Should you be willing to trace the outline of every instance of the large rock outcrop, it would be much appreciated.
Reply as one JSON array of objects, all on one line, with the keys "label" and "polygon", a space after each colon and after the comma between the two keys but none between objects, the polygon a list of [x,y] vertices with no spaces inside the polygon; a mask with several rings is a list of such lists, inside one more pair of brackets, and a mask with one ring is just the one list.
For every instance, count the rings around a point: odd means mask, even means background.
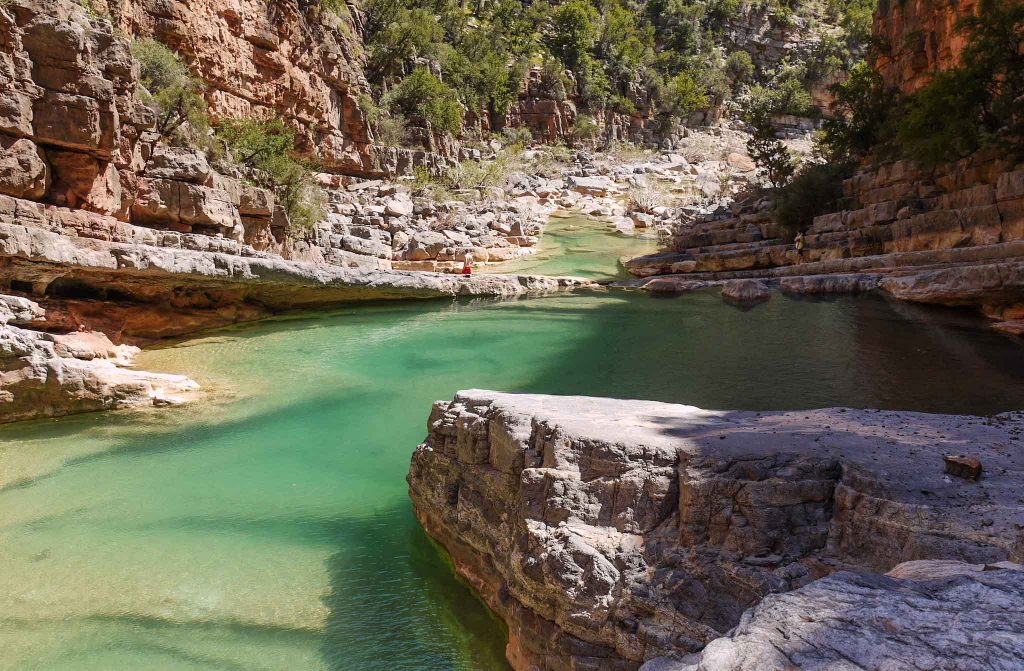
[{"label": "large rock outcrop", "polygon": [[0,295],[0,423],[108,409],[181,403],[193,397],[199,385],[184,376],[136,371],[130,365],[139,348],[126,345],[114,345],[103,333],[93,332],[48,333],[30,329],[45,321],[44,312],[38,304],[23,298]]},{"label": "large rock outcrop", "polygon": [[[408,479],[415,512],[428,533],[450,553],[456,568],[509,625],[508,657],[517,669],[635,669],[647,659],[696,652],[740,623],[742,613],[771,593],[784,592],[844,568],[885,572],[903,561],[950,558],[979,564],[1022,559],[1024,503],[1018,492],[1024,457],[1016,439],[1024,424],[1019,414],[985,418],[832,409],[779,413],[719,412],[653,402],[465,391],[449,402],[438,402],[431,413],[426,441],[414,453]],[[943,456],[968,452],[984,464],[984,477],[977,483],[944,474]]]},{"label": "large rock outcrop", "polygon": [[211,113],[216,117],[281,116],[300,128],[300,143],[308,152],[314,150],[329,169],[350,174],[376,174],[381,172],[366,119],[357,102],[359,93],[368,90],[362,70],[363,53],[357,27],[358,15],[345,11],[341,17],[319,2],[299,3],[282,0],[201,0],[194,2],[139,0],[104,3],[100,0],[95,5],[106,4],[118,27],[131,37],[154,37],[183,55],[194,72],[205,82]]},{"label": "large rock outcrop", "polygon": [[875,55],[874,68],[878,70],[887,86],[896,88],[905,93],[912,93],[922,87],[934,72],[942,70],[956,64],[967,42],[966,36],[956,30],[956,24],[962,18],[977,13],[978,0],[880,0],[875,13],[873,31],[877,42],[881,47]]},{"label": "large rock outcrop", "polygon": [[[152,230],[119,222],[111,218],[0,197],[0,283],[38,296],[58,319],[51,327],[86,325],[128,339],[148,339],[180,334],[201,328],[257,318],[276,312],[362,300],[467,296],[507,296],[554,291],[591,284],[581,280],[527,276],[475,275],[466,277],[447,274],[384,270],[358,262],[354,267],[284,259],[223,238]],[[61,324],[68,312],[74,315],[70,324]]]}]

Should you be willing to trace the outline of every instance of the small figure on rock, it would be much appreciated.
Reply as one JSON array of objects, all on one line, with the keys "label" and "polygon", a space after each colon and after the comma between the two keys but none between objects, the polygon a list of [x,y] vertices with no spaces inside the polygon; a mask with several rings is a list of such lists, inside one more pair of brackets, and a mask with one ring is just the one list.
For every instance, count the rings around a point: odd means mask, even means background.
[{"label": "small figure on rock", "polygon": [[464,256],[464,263],[462,273],[465,276],[471,275],[472,271],[472,267],[473,257],[472,251],[467,250]]},{"label": "small figure on rock", "polygon": [[805,240],[803,231],[801,229],[796,235],[794,239],[794,243],[798,258],[798,263],[802,262],[804,254],[805,246]]}]

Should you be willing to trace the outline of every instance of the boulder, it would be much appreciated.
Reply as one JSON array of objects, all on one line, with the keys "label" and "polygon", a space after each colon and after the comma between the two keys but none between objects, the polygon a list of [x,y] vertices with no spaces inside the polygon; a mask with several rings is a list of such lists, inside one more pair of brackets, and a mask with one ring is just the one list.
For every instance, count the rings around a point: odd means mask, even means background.
[{"label": "boulder", "polygon": [[14,197],[32,200],[39,200],[45,195],[50,185],[50,170],[42,152],[30,139],[15,139],[0,135],[0,192]]},{"label": "boulder", "polygon": [[897,566],[890,574],[909,573],[915,580],[843,571],[787,594],[771,595],[744,615],[737,627],[729,635],[711,642],[700,654],[688,660],[655,659],[644,665],[640,671],[789,671],[793,669],[856,669],[866,671],[887,671],[891,669],[930,669],[952,671],[1016,670],[1024,656],[1024,573],[1019,566],[988,570],[960,562],[911,562],[938,567],[916,566],[906,571]]},{"label": "boulder", "polygon": [[758,280],[751,280],[743,279],[741,280],[730,280],[725,282],[722,286],[722,298],[741,303],[748,303],[765,301],[771,298],[771,288],[766,281]]},{"label": "boulder", "polygon": [[212,171],[205,154],[200,150],[181,147],[174,147],[161,145],[154,148],[153,153],[145,167],[145,174],[149,177],[153,178],[179,180],[196,184],[205,184],[210,179]]},{"label": "boulder", "polygon": [[395,217],[403,217],[411,215],[413,211],[413,204],[410,200],[398,199],[392,199],[387,201],[384,207],[384,211],[388,216]]},{"label": "boulder", "polygon": [[436,259],[443,249],[450,244],[449,240],[444,234],[433,231],[417,231],[411,235],[410,239],[403,257],[411,261],[421,261],[425,260]]},{"label": "boulder", "polygon": [[566,182],[569,189],[580,194],[592,196],[605,196],[611,193],[619,190],[617,185],[610,178],[603,176],[579,177],[581,176],[571,176],[566,178]]}]

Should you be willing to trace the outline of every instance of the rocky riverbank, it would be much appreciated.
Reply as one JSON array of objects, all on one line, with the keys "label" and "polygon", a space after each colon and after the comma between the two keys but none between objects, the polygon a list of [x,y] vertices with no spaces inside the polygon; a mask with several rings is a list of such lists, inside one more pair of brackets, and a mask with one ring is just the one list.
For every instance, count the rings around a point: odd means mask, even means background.
[{"label": "rocky riverbank", "polygon": [[957,163],[925,172],[905,160],[864,169],[842,184],[849,209],[817,217],[806,233],[806,253],[799,257],[787,233],[772,219],[769,201],[754,196],[739,200],[719,212],[684,219],[674,226],[667,251],[627,261],[626,267],[632,274],[657,280],[632,284],[659,290],[674,284],[684,288],[696,282],[760,279],[771,280],[792,293],[855,293],[876,290],[900,300],[978,309],[1006,331],[1020,324],[1024,312],[1024,238],[1024,169],[1012,161],[984,152]]},{"label": "rocky riverbank", "polygon": [[[783,625],[780,654],[799,654],[796,636],[810,625],[788,616],[802,599],[820,604],[841,594],[854,621],[844,620],[851,636],[866,636],[878,626],[877,614],[899,619],[901,612],[924,607],[904,590],[936,596],[925,609],[936,626],[916,634],[932,648],[950,651],[938,668],[970,668],[979,649],[998,668],[1007,668],[1024,647],[1019,607],[994,615],[1001,602],[1024,586],[1024,574],[1002,561],[1024,561],[1024,503],[1016,490],[1024,465],[1018,444],[1024,421],[1017,413],[988,418],[834,409],[775,413],[711,411],[662,403],[469,391],[433,406],[426,441],[414,453],[408,479],[415,512],[428,533],[449,552],[458,571],[509,626],[508,658],[516,669],[634,669],[654,658],[684,659],[739,626],[731,640],[708,647],[699,669],[763,668],[744,653],[765,644],[757,632]],[[958,588],[931,583],[921,588],[881,577],[854,577],[841,571],[882,573],[912,560],[955,560],[1005,570],[992,582],[988,574],[964,577]],[[863,668],[880,669],[903,657],[895,638],[879,636]],[[963,597],[957,588],[978,596],[971,614],[988,624],[969,633],[947,615]],[[977,473],[944,464],[945,457],[966,453],[983,467],[979,481],[963,478]],[[729,648],[731,657],[737,663],[717,663],[709,654]],[[956,647],[955,639],[975,635],[969,650]]]}]

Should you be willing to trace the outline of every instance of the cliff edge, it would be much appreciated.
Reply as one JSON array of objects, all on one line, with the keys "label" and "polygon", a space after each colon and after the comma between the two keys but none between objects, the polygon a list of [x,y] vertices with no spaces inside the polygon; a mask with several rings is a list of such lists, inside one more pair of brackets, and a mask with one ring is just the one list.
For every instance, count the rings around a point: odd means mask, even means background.
[{"label": "cliff edge", "polygon": [[[507,394],[471,389],[433,406],[426,441],[415,450],[408,478],[415,513],[429,534],[450,553],[456,569],[509,625],[508,658],[516,669],[635,669],[648,660],[693,654],[740,623],[744,612],[770,595],[800,588],[837,571],[884,572],[911,560],[953,560],[985,565],[1024,559],[1024,502],[1018,490],[1024,457],[1016,438],[1024,428],[1024,417],[1016,414],[987,418],[839,409],[763,413],[707,410],[655,402]],[[976,481],[944,473],[944,457],[964,453],[983,463],[984,475]]]}]

